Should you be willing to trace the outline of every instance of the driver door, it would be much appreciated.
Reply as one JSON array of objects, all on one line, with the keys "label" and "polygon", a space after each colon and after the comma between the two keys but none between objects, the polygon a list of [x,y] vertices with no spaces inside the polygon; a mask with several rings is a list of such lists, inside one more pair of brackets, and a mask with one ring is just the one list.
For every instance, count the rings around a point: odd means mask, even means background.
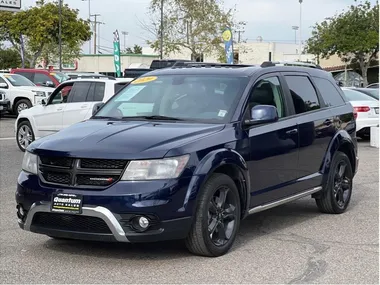
[{"label": "driver door", "polygon": [[43,106],[41,104],[41,112],[35,115],[34,116],[35,123],[38,130],[41,136],[49,135],[57,132],[62,129],[63,119],[63,113],[67,105],[67,98],[70,93],[72,87],[72,83],[62,85],[54,91],[48,99],[47,105]]}]

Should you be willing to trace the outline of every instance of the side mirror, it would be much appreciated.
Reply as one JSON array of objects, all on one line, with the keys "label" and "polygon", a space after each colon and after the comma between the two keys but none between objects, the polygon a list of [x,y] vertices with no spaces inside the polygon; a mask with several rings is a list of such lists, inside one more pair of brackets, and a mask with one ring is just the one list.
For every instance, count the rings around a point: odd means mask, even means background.
[{"label": "side mirror", "polygon": [[55,87],[54,83],[51,81],[47,81],[42,85],[45,85],[47,87]]},{"label": "side mirror", "polygon": [[244,123],[247,126],[251,126],[269,123],[278,121],[279,117],[278,116],[278,112],[276,107],[269,105],[258,105],[251,108],[250,113],[250,117],[252,117],[248,120],[245,120]]},{"label": "side mirror", "polygon": [[47,104],[46,100],[44,99],[41,100],[41,105],[46,106]]},{"label": "side mirror", "polygon": [[5,83],[0,83],[0,88],[4,89],[8,89],[8,85]]},{"label": "side mirror", "polygon": [[92,111],[92,115],[95,115],[98,111],[104,104],[105,103],[100,102],[98,103],[96,103],[93,107]]}]

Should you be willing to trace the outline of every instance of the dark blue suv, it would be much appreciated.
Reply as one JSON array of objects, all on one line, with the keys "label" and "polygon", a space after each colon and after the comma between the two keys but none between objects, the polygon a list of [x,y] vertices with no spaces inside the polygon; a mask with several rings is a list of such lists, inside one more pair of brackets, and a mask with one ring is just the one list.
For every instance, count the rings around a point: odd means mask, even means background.
[{"label": "dark blue suv", "polygon": [[352,106],[345,99],[342,92],[330,74],[316,68],[267,65],[259,66],[186,66],[163,69],[147,73],[117,93],[105,104],[96,109],[91,119],[74,125],[55,134],[35,141],[27,148],[18,180],[16,196],[18,222],[22,229],[56,238],[127,242],[135,243],[177,239],[183,239],[191,253],[207,256],[219,256],[227,253],[233,244],[242,219],[252,214],[307,196],[314,198],[320,211],[332,214],[339,214],[345,211],[350,201],[354,176],[358,169],[356,126]]}]

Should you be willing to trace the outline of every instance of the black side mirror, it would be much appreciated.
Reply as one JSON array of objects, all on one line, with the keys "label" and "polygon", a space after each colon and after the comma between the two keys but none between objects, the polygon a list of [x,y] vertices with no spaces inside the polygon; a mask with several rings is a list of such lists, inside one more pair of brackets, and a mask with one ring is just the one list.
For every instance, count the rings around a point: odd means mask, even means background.
[{"label": "black side mirror", "polygon": [[244,123],[247,126],[252,126],[257,125],[274,122],[278,121],[279,118],[277,108],[273,106],[269,105],[258,105],[251,108],[250,113],[250,118],[249,120],[245,120]]},{"label": "black side mirror", "polygon": [[105,103],[100,102],[98,103],[96,103],[93,107],[92,111],[92,115],[95,115],[98,111],[104,104]]},{"label": "black side mirror", "polygon": [[44,99],[41,100],[41,105],[46,106],[47,104],[46,100]]}]

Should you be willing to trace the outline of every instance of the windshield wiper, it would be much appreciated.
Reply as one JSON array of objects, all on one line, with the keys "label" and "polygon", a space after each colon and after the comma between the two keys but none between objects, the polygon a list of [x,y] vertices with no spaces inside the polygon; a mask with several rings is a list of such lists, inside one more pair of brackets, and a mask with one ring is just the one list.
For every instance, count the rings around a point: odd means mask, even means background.
[{"label": "windshield wiper", "polygon": [[104,116],[95,116],[91,118],[94,119],[104,119],[115,120],[119,120],[123,119],[120,117]]},{"label": "windshield wiper", "polygon": [[184,121],[184,119],[174,117],[166,116],[157,115],[153,115],[151,116],[136,116],[124,117],[121,119],[138,119],[155,120],[167,120],[180,121]]}]

